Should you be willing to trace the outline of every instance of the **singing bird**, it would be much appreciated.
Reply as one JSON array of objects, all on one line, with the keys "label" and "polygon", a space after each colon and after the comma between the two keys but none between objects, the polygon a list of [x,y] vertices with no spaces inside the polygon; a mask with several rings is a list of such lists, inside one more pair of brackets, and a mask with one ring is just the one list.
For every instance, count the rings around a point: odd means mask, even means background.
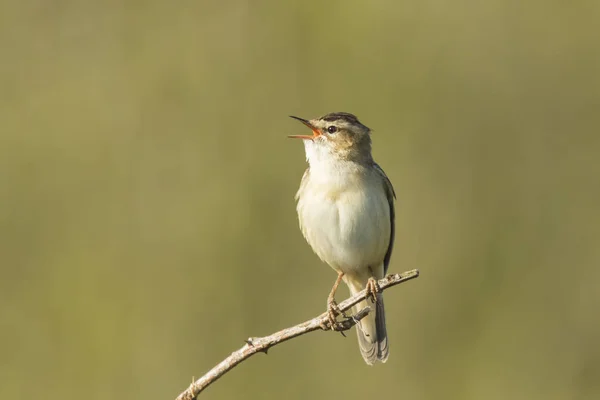
[{"label": "singing bird", "polygon": [[[319,258],[339,273],[326,302],[332,328],[340,311],[334,297],[341,280],[345,282],[352,294],[367,288],[375,302],[375,309],[357,324],[357,333],[360,351],[366,363],[370,365],[377,361],[385,362],[390,354],[386,329],[383,296],[378,290],[376,280],[383,278],[387,272],[392,252],[395,230],[395,194],[392,184],[380,166],[374,162],[371,151],[371,131],[352,114],[343,112],[336,112],[314,119],[308,120],[293,116],[313,131],[311,135],[293,135],[288,137],[303,139],[308,167],[303,176],[296,197],[300,228],[305,238]],[[366,307],[366,302],[357,304],[356,309]]]}]

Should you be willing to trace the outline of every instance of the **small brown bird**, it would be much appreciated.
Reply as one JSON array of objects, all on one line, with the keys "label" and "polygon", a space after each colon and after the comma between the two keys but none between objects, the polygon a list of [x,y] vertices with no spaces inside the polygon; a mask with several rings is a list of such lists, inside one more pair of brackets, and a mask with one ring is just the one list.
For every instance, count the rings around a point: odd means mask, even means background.
[{"label": "small brown bird", "polygon": [[[389,354],[389,348],[385,320],[383,294],[378,292],[376,280],[383,278],[387,272],[393,247],[395,227],[394,190],[391,183],[383,171],[372,159],[370,129],[364,125],[352,113],[336,112],[311,120],[294,117],[312,130],[312,135],[295,135],[290,137],[303,139],[307,159],[309,166],[305,172],[296,196],[299,221],[302,233],[316,254],[339,274],[326,301],[332,327],[339,312],[334,296],[341,279],[345,282],[353,295],[367,287],[376,302],[375,311],[360,321],[356,328],[361,353],[366,363],[371,365],[376,361],[386,362]],[[366,302],[357,304],[356,309],[366,307]]]}]

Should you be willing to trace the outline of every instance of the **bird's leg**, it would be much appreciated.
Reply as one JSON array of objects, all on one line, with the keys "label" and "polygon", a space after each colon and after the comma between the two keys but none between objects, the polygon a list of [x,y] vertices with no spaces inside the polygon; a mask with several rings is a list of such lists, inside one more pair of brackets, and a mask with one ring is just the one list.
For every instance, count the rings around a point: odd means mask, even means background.
[{"label": "bird's leg", "polygon": [[337,325],[336,318],[339,314],[346,315],[340,310],[334,297],[338,287],[343,278],[344,274],[343,272],[338,272],[338,276],[333,286],[327,299],[327,309],[330,325],[330,329],[335,330]]},{"label": "bird's leg", "polygon": [[369,298],[370,297],[373,303],[375,303],[377,298],[376,295],[380,290],[379,286],[376,280],[372,277],[370,277],[367,282],[366,286],[367,296],[365,297]]}]

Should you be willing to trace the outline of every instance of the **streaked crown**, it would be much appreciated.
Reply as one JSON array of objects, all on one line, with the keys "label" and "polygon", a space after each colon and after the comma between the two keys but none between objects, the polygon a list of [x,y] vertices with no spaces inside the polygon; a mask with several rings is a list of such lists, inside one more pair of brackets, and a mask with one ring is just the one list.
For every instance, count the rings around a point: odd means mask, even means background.
[{"label": "streaked crown", "polygon": [[370,135],[370,129],[360,122],[354,114],[343,112],[333,112],[325,115],[317,119],[319,125],[324,126],[327,131],[334,129],[345,130],[352,134],[359,135]]}]

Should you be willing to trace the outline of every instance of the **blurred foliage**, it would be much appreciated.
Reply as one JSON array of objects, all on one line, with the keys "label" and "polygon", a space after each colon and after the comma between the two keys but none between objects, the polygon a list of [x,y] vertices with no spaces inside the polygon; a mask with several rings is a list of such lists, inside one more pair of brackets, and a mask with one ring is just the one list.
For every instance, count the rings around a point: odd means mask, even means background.
[{"label": "blurred foliage", "polygon": [[333,111],[351,111],[374,130],[374,153],[398,191],[398,230],[391,272],[420,268],[422,277],[393,290],[385,297],[392,355],[387,364],[367,368],[360,356],[355,338],[319,333],[299,338],[244,363],[202,394],[207,399],[321,398],[486,399],[600,399],[600,290],[600,199],[599,164],[600,57],[599,2],[446,1],[294,2],[260,1],[26,1],[0,1],[0,386],[0,398],[25,398],[33,393],[46,399],[171,398],[250,337],[266,334],[322,313],[335,274],[314,256],[298,230],[293,198],[305,166],[302,145],[284,137],[305,131],[287,115],[312,117]]}]

